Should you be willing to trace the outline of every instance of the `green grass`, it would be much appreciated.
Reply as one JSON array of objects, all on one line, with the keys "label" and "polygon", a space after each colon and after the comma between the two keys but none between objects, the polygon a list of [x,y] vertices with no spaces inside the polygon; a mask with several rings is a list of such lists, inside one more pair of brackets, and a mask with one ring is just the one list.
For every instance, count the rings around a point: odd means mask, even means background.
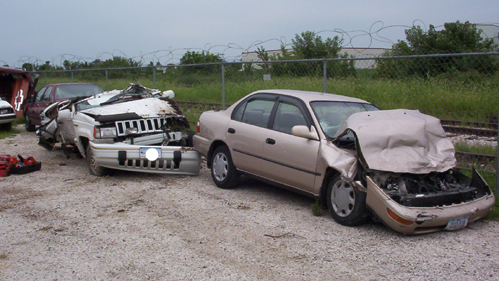
[{"label": "green grass", "polygon": [[[453,77],[440,77],[425,79],[414,77],[410,77],[406,79],[373,79],[366,75],[359,75],[358,77],[336,78],[327,79],[327,92],[360,98],[368,101],[383,109],[393,109],[398,108],[417,109],[424,113],[443,119],[455,119],[471,121],[488,121],[488,116],[497,116],[499,109],[496,89],[499,84],[499,75],[478,77],[480,79],[467,79],[462,75]],[[270,81],[263,81],[263,74],[238,72],[228,72],[225,76],[225,102],[228,106],[253,91],[263,89],[292,89],[316,91],[323,91],[323,79],[319,77],[278,77],[272,76]],[[181,75],[173,76],[169,74],[157,73],[156,82],[156,88],[163,90],[171,89],[175,92],[177,101],[192,101],[208,103],[222,103],[222,87],[221,76],[217,74],[205,75]],[[121,89],[136,81],[147,87],[155,87],[151,76],[140,76],[127,79],[108,79],[109,89]],[[97,84],[106,89],[106,79],[82,80],[75,77],[74,82],[89,82]],[[71,77],[47,77],[47,83],[71,82]],[[46,84],[43,77],[39,83],[38,89]]]},{"label": "green grass", "polygon": [[12,129],[8,131],[6,131],[2,129],[0,129],[0,139],[4,139],[10,137],[12,137],[21,132],[17,129],[16,130],[16,126],[20,124],[24,124],[24,118],[17,118],[12,124]]}]

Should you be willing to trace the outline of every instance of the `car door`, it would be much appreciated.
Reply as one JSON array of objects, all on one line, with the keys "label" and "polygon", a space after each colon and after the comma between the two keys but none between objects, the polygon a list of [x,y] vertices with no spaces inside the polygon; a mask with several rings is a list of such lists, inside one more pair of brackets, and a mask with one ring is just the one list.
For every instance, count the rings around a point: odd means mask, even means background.
[{"label": "car door", "polygon": [[57,121],[59,128],[62,142],[68,144],[74,144],[75,133],[74,122],[73,124],[74,112],[74,104],[70,104],[65,107],[61,108],[58,113]]},{"label": "car door", "polygon": [[320,142],[318,141],[292,135],[291,132],[292,127],[298,125],[312,126],[312,119],[305,105],[295,98],[287,97],[281,97],[276,104],[276,108],[270,123],[271,130],[267,131],[263,147],[262,170],[263,177],[310,193],[314,193],[314,186],[315,178],[320,174],[316,171]]},{"label": "car door", "polygon": [[233,162],[236,168],[245,172],[257,175],[261,175],[261,160],[263,156],[262,149],[269,130],[268,123],[276,98],[274,95],[255,95],[240,104],[234,111],[226,133],[226,139],[231,152]]}]

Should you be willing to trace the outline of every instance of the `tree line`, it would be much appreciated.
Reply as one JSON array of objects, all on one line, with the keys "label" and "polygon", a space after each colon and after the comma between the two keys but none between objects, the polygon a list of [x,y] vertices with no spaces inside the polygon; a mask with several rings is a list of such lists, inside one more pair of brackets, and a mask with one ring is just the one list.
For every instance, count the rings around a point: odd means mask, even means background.
[{"label": "tree line", "polygon": [[[426,32],[418,25],[405,30],[406,40],[400,40],[381,56],[389,57],[423,55],[491,52],[497,48],[492,39],[482,37],[481,30],[477,29],[476,24],[457,22],[444,23],[444,28],[437,30],[432,24]],[[476,56],[452,57],[440,57],[405,59],[377,59],[373,71],[373,76],[384,78],[400,78],[414,75],[424,77],[436,76],[443,73],[464,72],[476,72],[480,74],[494,74],[499,68],[497,56]],[[348,58],[347,54],[341,54],[343,40],[338,37],[324,39],[313,31],[305,31],[300,34],[296,34],[290,49],[281,44],[280,53],[270,55],[263,47],[258,47],[256,53],[260,61],[264,62],[275,61],[288,61],[310,59],[327,59]],[[226,65],[228,71],[242,71],[246,73],[259,72],[265,72],[277,76],[323,76],[323,62],[292,63],[294,62],[268,64],[245,62],[240,63]],[[210,75],[220,73],[221,65],[213,64],[227,62],[222,55],[203,51],[199,52],[187,51],[180,60],[180,64],[166,66],[175,68],[174,72],[186,75]],[[89,62],[71,61],[65,60],[62,66],[51,65],[48,61],[44,64],[34,64],[26,63],[21,66],[29,71],[66,70],[114,68],[136,68],[145,66],[140,62],[129,58],[115,56],[103,61],[99,59]],[[329,77],[357,76],[353,60],[327,61],[326,68]],[[112,78],[125,78],[143,73],[150,74],[153,69],[131,69],[116,71],[110,74]],[[99,75],[94,72],[86,75]],[[148,66],[154,66],[152,60]]]}]

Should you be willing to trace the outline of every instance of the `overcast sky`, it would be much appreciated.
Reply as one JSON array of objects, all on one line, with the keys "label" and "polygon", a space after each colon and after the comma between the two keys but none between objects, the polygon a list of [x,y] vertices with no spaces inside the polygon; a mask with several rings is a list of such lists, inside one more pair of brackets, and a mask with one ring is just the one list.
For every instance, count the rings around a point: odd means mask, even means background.
[{"label": "overcast sky", "polygon": [[24,63],[43,63],[50,60],[52,64],[61,65],[64,59],[76,61],[106,60],[114,55],[127,57],[144,62],[177,63],[179,58],[187,51],[206,51],[223,54],[227,60],[238,60],[242,52],[256,50],[260,43],[267,50],[278,49],[282,43],[289,44],[296,34],[306,31],[314,31],[324,38],[337,36],[344,37],[344,47],[390,47],[392,43],[405,38],[403,31],[414,24],[427,28],[430,24],[440,26],[447,22],[499,23],[499,0],[472,1],[468,0],[371,0],[349,1],[317,0],[298,1],[290,0],[264,0],[241,1],[235,0],[185,1],[122,0],[118,1],[98,0],[75,1],[71,0],[28,0],[18,1],[0,0],[0,43],[0,65],[6,64],[18,68]]}]

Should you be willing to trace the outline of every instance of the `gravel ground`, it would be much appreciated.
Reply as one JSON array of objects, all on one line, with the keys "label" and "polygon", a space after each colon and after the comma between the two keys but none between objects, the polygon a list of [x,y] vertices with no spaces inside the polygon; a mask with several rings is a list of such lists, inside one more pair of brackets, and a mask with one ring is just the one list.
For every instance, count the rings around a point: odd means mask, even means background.
[{"label": "gravel ground", "polygon": [[25,175],[13,175],[0,179],[0,280],[107,280],[111,279],[126,280],[332,280],[499,280],[499,221],[478,221],[459,231],[407,237],[394,233],[381,224],[372,222],[360,227],[345,227],[335,223],[325,211],[321,217],[312,216],[311,207],[313,200],[243,177],[241,186],[231,191],[215,188],[208,169],[203,169],[198,177],[175,176],[117,172],[114,176],[96,177],[90,175],[83,159],[66,159],[60,147],[50,152],[37,145],[35,136],[18,126],[21,131],[16,137],[0,140],[0,154],[31,155],[43,162],[41,170]]}]

